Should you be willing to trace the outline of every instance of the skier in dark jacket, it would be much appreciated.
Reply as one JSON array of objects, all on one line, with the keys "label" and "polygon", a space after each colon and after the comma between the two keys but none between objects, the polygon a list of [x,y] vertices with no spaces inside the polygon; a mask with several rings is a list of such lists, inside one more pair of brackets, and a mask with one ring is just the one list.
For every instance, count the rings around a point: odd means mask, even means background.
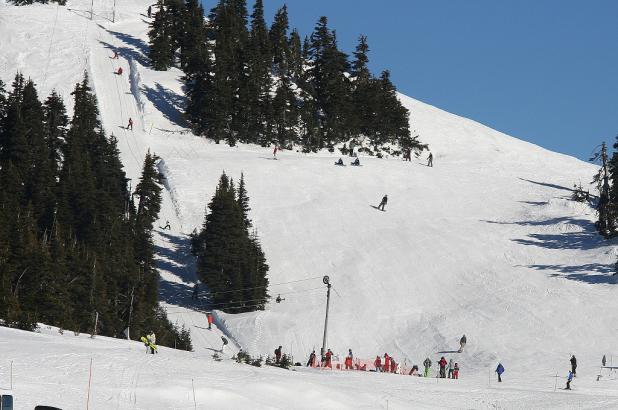
[{"label": "skier in dark jacket", "polygon": [[310,354],[309,359],[307,363],[307,367],[313,367],[315,366],[315,362],[316,356],[315,350]]},{"label": "skier in dark jacket", "polygon": [[380,210],[384,211],[384,208],[387,203],[388,200],[387,195],[384,195],[384,196],[381,201],[378,207],[378,210]]},{"label": "skier in dark jacket", "polygon": [[495,371],[498,375],[498,382],[502,382],[501,376],[504,372],[505,370],[502,364],[500,363],[499,363]]},{"label": "skier in dark jacket", "polygon": [[433,155],[430,151],[428,158],[428,161],[427,166],[429,167],[433,167]]},{"label": "skier in dark jacket", "polygon": [[567,377],[566,388],[564,389],[569,390],[571,390],[570,385],[574,376],[574,373],[571,371],[570,370]]},{"label": "skier in dark jacket", "polygon": [[151,18],[152,11],[152,7],[150,5],[147,10],[148,19],[149,18]]},{"label": "skier in dark jacket", "polygon": [[572,370],[573,377],[577,377],[576,376],[577,360],[573,354],[570,360]]},{"label": "skier in dark jacket", "polygon": [[277,365],[278,363],[279,365],[281,357],[282,353],[282,346],[279,346],[274,352]]}]

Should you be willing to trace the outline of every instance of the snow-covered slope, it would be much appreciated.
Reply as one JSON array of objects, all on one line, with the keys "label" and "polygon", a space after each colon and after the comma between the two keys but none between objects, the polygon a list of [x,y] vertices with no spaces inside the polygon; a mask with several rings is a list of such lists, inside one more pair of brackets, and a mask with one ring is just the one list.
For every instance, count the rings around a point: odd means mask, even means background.
[{"label": "snow-covered slope", "polygon": [[[434,152],[434,168],[425,167],[423,159],[409,163],[393,159],[361,158],[362,167],[333,167],[337,154],[281,152],[275,162],[270,149],[253,146],[224,147],[186,133],[180,110],[183,101],[179,71],[155,72],[147,68],[146,1],[117,2],[116,23],[111,23],[111,1],[94,1],[94,19],[89,19],[90,0],[72,0],[66,8],[53,5],[15,8],[0,2],[0,78],[9,83],[17,69],[35,80],[43,97],[55,87],[69,102],[72,86],[88,70],[98,97],[105,129],[117,136],[126,171],[135,184],[147,149],[162,157],[159,166],[167,178],[160,226],[169,220],[173,229],[157,233],[163,302],[169,309],[170,317],[190,326],[198,356],[214,342],[190,298],[195,276],[186,235],[203,222],[204,210],[222,171],[237,179],[243,171],[251,200],[252,214],[270,265],[271,295],[281,294],[284,302],[268,304],[267,311],[240,315],[217,314],[217,325],[241,346],[255,354],[267,354],[280,344],[300,361],[321,343],[326,294],[321,275],[330,275],[333,285],[328,346],[341,355],[352,347],[357,357],[371,358],[386,351],[400,361],[419,365],[425,357],[453,356],[478,384],[487,379],[487,370],[501,360],[523,390],[553,388],[552,375],[566,373],[570,353],[579,356],[582,379],[593,380],[603,354],[614,353],[618,304],[612,272],[616,256],[615,243],[601,240],[593,229],[594,212],[589,206],[568,200],[574,182],[586,184],[595,170],[591,165],[522,141],[402,95],[401,99],[411,113],[411,125]],[[464,354],[445,353],[453,350],[464,332],[469,342]],[[384,213],[372,209],[386,193],[390,200]],[[130,116],[135,122],[134,132],[123,130]],[[602,394],[618,394],[618,386],[611,384]],[[126,71],[122,77],[112,74],[119,65]],[[482,407],[490,402],[467,403],[467,407]],[[111,60],[114,49],[121,53],[120,60]]]}]

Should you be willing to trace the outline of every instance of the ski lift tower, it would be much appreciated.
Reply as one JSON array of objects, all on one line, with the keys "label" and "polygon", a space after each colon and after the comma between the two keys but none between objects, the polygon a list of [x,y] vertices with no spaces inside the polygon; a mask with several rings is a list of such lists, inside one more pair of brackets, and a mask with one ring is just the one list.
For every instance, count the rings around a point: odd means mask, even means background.
[{"label": "ski lift tower", "polygon": [[331,286],[329,276],[325,275],[323,278],[323,283],[328,286],[327,287],[327,298],[326,309],[324,329],[323,338],[323,342],[321,350],[321,357],[323,358],[326,351],[327,328],[328,324],[329,305],[330,297]]}]

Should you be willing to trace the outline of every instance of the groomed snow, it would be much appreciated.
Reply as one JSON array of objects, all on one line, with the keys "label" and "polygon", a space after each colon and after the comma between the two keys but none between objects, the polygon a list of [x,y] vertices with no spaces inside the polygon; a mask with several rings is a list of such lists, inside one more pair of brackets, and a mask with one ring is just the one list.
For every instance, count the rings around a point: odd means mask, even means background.
[{"label": "groomed snow", "polygon": [[[435,167],[426,168],[424,158],[407,163],[394,159],[361,158],[362,167],[335,167],[336,153],[303,154],[284,150],[273,161],[271,148],[218,145],[187,133],[180,112],[183,100],[179,71],[155,72],[147,68],[146,0],[117,4],[116,23],[111,23],[111,1],[94,1],[95,18],[89,21],[90,0],[70,1],[66,8],[52,5],[15,8],[0,2],[0,78],[9,83],[17,70],[34,79],[43,98],[54,88],[70,103],[70,91],[87,69],[97,93],[105,129],[118,137],[123,163],[134,186],[147,149],[162,157],[158,168],[166,175],[164,201],[159,226],[170,220],[172,230],[157,232],[162,301],[172,319],[190,326],[196,353],[175,352],[164,348],[159,356],[146,358],[139,344],[101,338],[93,340],[54,333],[38,335],[0,328],[0,360],[16,360],[16,393],[30,404],[45,398],[67,408],[83,407],[82,394],[90,356],[95,358],[94,407],[161,409],[193,407],[190,378],[195,379],[198,408],[387,408],[426,408],[617,408],[618,384],[609,373],[596,382],[601,356],[616,353],[618,299],[612,273],[616,255],[615,243],[601,240],[593,230],[594,209],[569,200],[573,183],[587,184],[596,169],[588,163],[535,146],[402,95],[401,99],[411,112],[411,126],[432,149]],[[269,304],[266,311],[241,315],[217,314],[217,330],[206,331],[200,305],[189,300],[195,276],[186,235],[202,224],[205,207],[223,170],[237,180],[244,171],[252,209],[251,216],[257,228],[270,266],[271,295],[281,294],[285,302]],[[210,362],[211,350],[223,333],[254,354],[270,354],[278,344],[303,363],[312,348],[320,348],[326,295],[320,278],[327,273],[333,282],[328,346],[341,356],[351,347],[357,357],[368,358],[387,352],[400,361],[420,365],[424,358],[454,357],[462,368],[462,379],[456,383],[390,375],[310,371],[289,372]],[[571,353],[577,356],[580,364],[574,392],[553,392],[556,373],[563,386]],[[505,364],[507,382],[501,387],[487,381],[498,360]],[[469,343],[463,354],[439,353],[456,350],[458,338],[465,332]],[[390,200],[384,213],[372,209],[386,193]],[[124,130],[130,116],[135,122],[134,132]],[[120,65],[125,71],[122,77],[112,74]],[[111,60],[114,49],[121,53],[120,60]]]}]

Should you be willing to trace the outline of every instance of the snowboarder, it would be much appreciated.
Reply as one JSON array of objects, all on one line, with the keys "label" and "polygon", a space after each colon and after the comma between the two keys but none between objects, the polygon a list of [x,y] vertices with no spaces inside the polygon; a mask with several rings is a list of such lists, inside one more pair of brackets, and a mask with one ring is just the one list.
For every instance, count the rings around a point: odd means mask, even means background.
[{"label": "snowboarder", "polygon": [[465,334],[461,337],[460,342],[460,347],[458,351],[458,353],[462,353],[467,341],[466,335]]},{"label": "snowboarder", "polygon": [[432,363],[430,359],[428,358],[427,357],[423,363],[424,367],[424,377],[429,377],[430,370]]},{"label": "snowboarder", "polygon": [[222,347],[220,351],[223,352],[224,347],[228,344],[228,340],[223,336],[221,336],[222,342]]},{"label": "snowboarder", "polygon": [[360,161],[358,157],[351,163],[351,165],[356,166],[360,166]]},{"label": "snowboarder", "polygon": [[118,51],[115,50],[112,59],[119,59],[119,55]]},{"label": "snowboarder", "polygon": [[315,362],[316,356],[315,350],[313,350],[309,357],[309,359],[307,363],[307,367],[313,367],[315,366]]},{"label": "snowboarder", "polygon": [[155,354],[156,344],[156,336],[153,330],[151,333],[146,336],[147,340],[149,344],[150,352],[151,354]]},{"label": "snowboarder", "polygon": [[335,163],[335,165],[343,166],[344,164],[342,159],[340,157]]},{"label": "snowboarder", "polygon": [[151,18],[152,10],[152,8],[150,4],[147,10],[148,19],[149,18]]},{"label": "snowboarder", "polygon": [[572,382],[574,375],[575,374],[571,371],[570,370],[567,377],[566,386],[565,390],[571,390],[570,385],[571,381]]},{"label": "snowboarder", "polygon": [[606,355],[603,355],[602,360],[602,366],[605,367],[606,365]]},{"label": "snowboarder", "polygon": [[499,363],[495,371],[498,375],[498,382],[502,382],[501,375],[504,373],[505,369],[501,363]]},{"label": "snowboarder", "polygon": [[[130,117],[128,121],[128,124],[126,128],[128,130],[133,130],[133,121],[131,117]],[[169,225],[169,221],[167,221],[167,224],[165,228],[164,226],[164,229],[168,229]]]},{"label": "snowboarder", "polygon": [[411,161],[411,151],[410,149],[406,149],[404,153],[404,161]]},{"label": "snowboarder", "polygon": [[430,151],[428,158],[428,161],[427,166],[429,167],[433,167],[433,155]]},{"label": "snowboarder", "polygon": [[459,372],[459,368],[458,363],[455,363],[453,371],[453,379],[458,379]]},{"label": "snowboarder", "polygon": [[333,354],[331,350],[329,348],[325,354],[324,367],[327,367],[332,369],[332,356]]},{"label": "snowboarder", "polygon": [[573,377],[576,377],[576,375],[577,361],[574,355],[573,354],[570,360],[572,371],[571,369]]},{"label": "snowboarder", "polygon": [[446,367],[447,363],[446,359],[442,356],[439,362],[438,361],[439,367],[439,372],[440,378],[446,378]]},{"label": "snowboarder", "polygon": [[376,359],[374,360],[374,364],[376,371],[377,372],[381,372],[381,368],[382,366],[381,362],[381,358],[380,356],[376,356]]},{"label": "snowboarder", "polygon": [[119,67],[117,71],[114,73],[117,75],[122,75],[123,72],[122,67]]},{"label": "snowboarder", "polygon": [[279,147],[275,146],[273,151],[273,155],[274,159],[277,159],[276,155],[278,150],[278,148]]},{"label": "snowboarder", "polygon": [[388,200],[387,195],[384,195],[384,196],[381,201],[377,209],[380,210],[384,211],[385,210],[384,208],[387,203]]},{"label": "snowboarder", "polygon": [[274,351],[275,357],[275,363],[278,364],[280,363],[282,352],[282,346],[280,346]]},{"label": "snowboarder", "polygon": [[[171,230],[171,226],[168,219],[167,221],[166,219],[166,224],[163,229],[170,230]],[[132,124],[133,124],[131,119],[130,118],[131,131],[132,129]]]},{"label": "snowboarder", "polygon": [[448,368],[448,377],[449,379],[453,378],[454,368],[453,361],[452,357],[449,361]]}]

